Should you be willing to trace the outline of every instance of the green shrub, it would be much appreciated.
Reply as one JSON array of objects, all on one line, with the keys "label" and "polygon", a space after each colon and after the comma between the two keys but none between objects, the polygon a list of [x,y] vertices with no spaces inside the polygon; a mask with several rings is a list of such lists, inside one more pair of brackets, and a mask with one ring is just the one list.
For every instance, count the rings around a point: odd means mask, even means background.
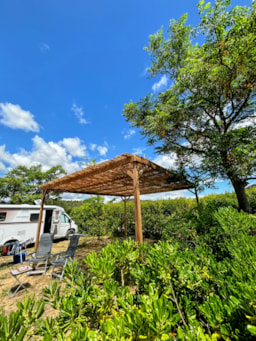
[{"label": "green shrub", "polygon": [[[44,340],[93,340],[97,341],[114,340],[193,340],[198,341],[254,340],[256,333],[256,253],[255,242],[256,220],[254,216],[241,212],[233,207],[220,207],[209,217],[200,216],[201,211],[193,208],[180,219],[181,213],[177,211],[172,216],[163,235],[167,239],[153,244],[143,244],[139,246],[132,240],[118,241],[108,245],[98,254],[92,252],[84,259],[87,269],[86,275],[82,272],[76,261],[69,263],[65,269],[64,285],[54,282],[44,290],[44,301],[33,298],[26,298],[24,302],[17,305],[18,310],[7,316],[0,314],[0,340],[30,340],[35,336]],[[56,311],[55,318],[42,318],[44,302]],[[210,202],[201,204],[207,208],[219,206]],[[204,229],[198,229],[203,220],[206,224]],[[214,226],[207,226],[210,220]],[[152,210],[148,204],[147,210]]]}]

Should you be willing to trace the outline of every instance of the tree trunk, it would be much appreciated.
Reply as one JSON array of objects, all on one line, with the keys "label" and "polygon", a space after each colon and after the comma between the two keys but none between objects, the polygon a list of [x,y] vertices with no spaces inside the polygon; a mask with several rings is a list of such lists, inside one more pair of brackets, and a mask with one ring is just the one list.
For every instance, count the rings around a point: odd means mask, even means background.
[{"label": "tree trunk", "polygon": [[251,210],[247,196],[245,191],[246,181],[239,179],[235,171],[232,171],[231,168],[232,165],[229,164],[227,151],[222,151],[221,156],[222,154],[222,160],[224,168],[226,171],[226,173],[230,180],[234,188],[236,195],[239,207],[239,209],[244,211],[245,212],[249,213],[252,211]]},{"label": "tree trunk", "polygon": [[243,181],[239,180],[233,180],[231,179],[232,184],[234,188],[237,198],[239,206],[240,209],[248,213],[250,213],[251,209],[250,206],[245,190],[245,185]]},{"label": "tree trunk", "polygon": [[197,206],[199,206],[199,198],[197,188],[195,188],[195,192],[194,193],[196,198]]}]

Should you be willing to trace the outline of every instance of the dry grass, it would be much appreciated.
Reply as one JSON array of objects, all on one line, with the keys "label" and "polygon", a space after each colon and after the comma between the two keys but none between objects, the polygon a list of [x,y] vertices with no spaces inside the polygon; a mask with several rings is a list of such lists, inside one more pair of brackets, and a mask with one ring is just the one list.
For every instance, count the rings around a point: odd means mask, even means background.
[{"label": "dry grass", "polygon": [[[36,298],[42,297],[42,289],[47,286],[55,280],[50,278],[50,271],[47,272],[46,275],[33,275],[27,277],[25,281],[26,285],[26,290],[20,290],[13,298],[9,298],[7,293],[9,288],[14,284],[15,284],[15,280],[10,273],[11,270],[18,268],[21,264],[13,264],[13,256],[0,256],[0,298],[1,302],[0,306],[1,310],[8,315],[12,311],[17,309],[16,302],[22,301],[26,295],[31,295],[35,294]],[[93,251],[100,252],[103,247],[108,243],[113,242],[113,239],[109,238],[103,238],[99,240],[93,237],[82,237],[80,239],[78,248],[76,252],[75,259],[77,259],[83,270],[83,260],[87,254]],[[62,241],[58,241],[53,244],[52,253],[56,253],[58,252],[65,251],[69,243],[66,239]],[[51,315],[51,311],[47,309],[47,315]],[[33,248],[27,250],[29,254],[29,252],[33,252]]]}]

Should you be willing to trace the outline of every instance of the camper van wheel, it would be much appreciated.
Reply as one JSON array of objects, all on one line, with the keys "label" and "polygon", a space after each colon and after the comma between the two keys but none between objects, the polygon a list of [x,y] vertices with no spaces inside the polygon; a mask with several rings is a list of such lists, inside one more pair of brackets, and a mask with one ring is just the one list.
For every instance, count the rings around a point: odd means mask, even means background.
[{"label": "camper van wheel", "polygon": [[66,236],[67,239],[71,239],[69,238],[76,232],[72,229],[71,229],[67,231]]},{"label": "camper van wheel", "polygon": [[9,254],[10,252],[15,250],[12,250],[15,245],[18,241],[16,240],[12,240],[7,242],[6,242],[3,247],[2,254],[4,256],[10,255]]}]

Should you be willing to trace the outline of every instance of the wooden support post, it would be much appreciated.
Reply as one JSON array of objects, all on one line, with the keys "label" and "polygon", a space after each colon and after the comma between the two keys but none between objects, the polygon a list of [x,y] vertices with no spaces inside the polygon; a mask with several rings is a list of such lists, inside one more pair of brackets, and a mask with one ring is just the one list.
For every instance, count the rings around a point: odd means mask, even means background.
[{"label": "wooden support post", "polygon": [[122,197],[122,201],[124,202],[124,234],[127,239],[128,234],[127,223],[127,201],[128,201],[130,197]]},{"label": "wooden support post", "polygon": [[143,242],[142,225],[141,209],[140,198],[139,179],[139,175],[140,175],[138,168],[138,163],[134,161],[133,166],[133,171],[128,171],[127,174],[133,179],[134,195],[134,200],[135,220],[135,229],[136,241],[140,244]]},{"label": "wooden support post", "polygon": [[47,191],[48,190],[46,190],[42,192],[42,196],[41,203],[40,211],[39,215],[38,224],[37,232],[35,244],[35,251],[37,251],[39,243],[41,228],[42,218],[43,214],[43,210],[46,197]]}]

